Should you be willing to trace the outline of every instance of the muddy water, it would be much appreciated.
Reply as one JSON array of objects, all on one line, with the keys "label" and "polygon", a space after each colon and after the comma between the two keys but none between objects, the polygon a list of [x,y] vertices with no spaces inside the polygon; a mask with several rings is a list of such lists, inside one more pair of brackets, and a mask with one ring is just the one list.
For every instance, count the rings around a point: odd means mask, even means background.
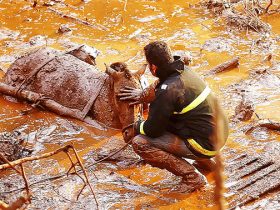
[{"label": "muddy water", "polygon": [[[170,0],[160,1],[128,1],[126,8],[124,1],[111,0],[107,1],[95,0],[87,3],[77,0],[70,0],[55,4],[51,8],[87,21],[98,28],[90,27],[59,16],[53,12],[40,1],[36,7],[32,7],[33,2],[20,0],[14,1],[0,0],[0,68],[5,71],[15,58],[28,50],[46,45],[60,49],[65,49],[73,43],[85,43],[93,46],[100,50],[101,54],[97,59],[97,64],[100,69],[104,70],[103,62],[110,63],[117,61],[126,61],[131,69],[137,69],[144,61],[142,49],[149,41],[158,40],[163,40],[169,43],[175,53],[180,54],[187,53],[193,57],[192,68],[203,76],[210,68],[235,56],[240,56],[240,64],[239,68],[205,79],[213,90],[218,96],[229,116],[233,115],[235,107],[241,97],[229,95],[226,90],[227,86],[248,78],[250,71],[258,67],[270,67],[280,61],[280,15],[267,16],[262,18],[272,25],[272,35],[266,35],[249,32],[241,32],[237,30],[228,28],[222,21],[214,21],[213,16],[199,6],[197,0],[187,1],[179,0],[175,2]],[[178,180],[167,172],[147,166],[119,167],[113,163],[102,165],[102,169],[116,172],[117,177],[133,182],[133,189],[127,185],[105,187],[98,185],[101,193],[98,198],[103,208],[138,209],[156,208],[167,209],[216,209],[213,199],[213,181],[212,174],[206,176],[210,184],[201,191],[188,195],[169,194],[166,190],[175,186]],[[72,142],[85,159],[89,154],[112,140],[119,146],[122,142],[119,132],[111,130],[103,131],[74,120],[62,118],[46,111],[34,110],[23,116],[22,111],[30,110],[30,106],[6,101],[1,96],[0,101],[0,132],[19,130],[27,135],[27,146],[34,149],[34,154],[47,152],[66,144]],[[247,137],[240,130],[244,124],[232,127],[228,147],[242,151],[261,142],[280,141],[278,134],[266,131],[266,135],[256,132],[257,138],[253,135]],[[266,101],[256,100],[256,111],[260,117],[280,120],[280,104],[279,95],[271,89],[266,90],[262,87],[259,91],[268,96]],[[29,168],[29,175],[55,174],[67,169],[70,165],[65,155],[61,154],[48,161],[42,161]],[[73,31],[63,34],[57,33],[58,28],[64,23]],[[104,184],[106,173],[99,172],[99,182]],[[274,58],[269,63],[262,60],[271,52]],[[66,208],[70,203],[65,200],[56,202]],[[73,183],[71,189],[75,189],[80,185]],[[147,77],[153,82],[151,75],[147,72]],[[87,203],[86,196],[80,200]],[[102,193],[104,189],[108,190],[108,194]],[[56,206],[49,204],[50,209]],[[0,70],[0,77],[4,74]],[[235,140],[242,138],[241,142]],[[279,69],[275,73],[279,75]]]}]

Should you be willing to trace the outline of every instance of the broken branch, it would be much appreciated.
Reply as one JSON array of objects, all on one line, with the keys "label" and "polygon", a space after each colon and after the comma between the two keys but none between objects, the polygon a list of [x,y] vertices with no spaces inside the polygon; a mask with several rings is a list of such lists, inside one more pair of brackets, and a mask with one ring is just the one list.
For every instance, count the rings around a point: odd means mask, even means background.
[{"label": "broken branch", "polygon": [[255,129],[259,127],[262,127],[272,130],[280,131],[280,123],[275,121],[274,121],[267,119],[269,120],[262,119],[264,120],[259,120],[258,122],[253,124],[250,128],[245,131],[246,136],[248,134],[249,134]]},{"label": "broken branch", "polygon": [[59,11],[52,8],[48,8],[48,10],[56,14],[57,15],[62,16],[60,17],[65,18],[76,22],[90,27],[96,29],[101,30],[108,31],[110,30],[106,27],[102,25],[95,23],[95,25],[79,18],[75,17],[71,15],[69,15]]},{"label": "broken branch", "polygon": [[232,59],[221,64],[220,64],[212,69],[208,71],[209,72],[205,75],[208,76],[213,75],[219,73],[236,68],[239,64],[239,57],[236,57]]}]

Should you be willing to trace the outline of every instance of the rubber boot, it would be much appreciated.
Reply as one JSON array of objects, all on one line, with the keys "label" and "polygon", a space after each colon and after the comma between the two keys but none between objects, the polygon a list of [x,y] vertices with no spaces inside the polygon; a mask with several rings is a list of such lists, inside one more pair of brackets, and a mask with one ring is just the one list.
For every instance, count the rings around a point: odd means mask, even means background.
[{"label": "rubber boot", "polygon": [[167,170],[175,175],[183,177],[180,186],[175,187],[174,191],[182,193],[189,193],[194,191],[200,188],[206,184],[204,176],[195,170],[195,167],[193,166],[185,160],[174,155],[170,153],[164,151],[153,146],[146,140],[138,135],[133,139],[132,144],[135,152],[145,160],[149,164],[152,166]]}]

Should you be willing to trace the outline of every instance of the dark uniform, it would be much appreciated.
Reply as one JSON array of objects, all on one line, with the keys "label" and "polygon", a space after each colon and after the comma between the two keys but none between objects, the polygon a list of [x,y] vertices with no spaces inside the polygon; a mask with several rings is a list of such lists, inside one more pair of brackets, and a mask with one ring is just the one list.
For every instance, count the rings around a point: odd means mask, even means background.
[{"label": "dark uniform", "polygon": [[[167,131],[176,135],[183,139],[190,150],[198,157],[210,157],[215,155],[213,142],[211,138],[214,130],[213,117],[213,96],[209,87],[205,83],[197,74],[186,67],[181,59],[178,58],[168,66],[170,74],[163,82],[160,78],[160,82],[156,87],[156,96],[153,102],[151,103],[147,120],[138,125],[137,130],[139,134],[144,134],[153,138],[157,138]],[[228,133],[227,121],[224,115],[224,130],[222,131],[226,140]]]},{"label": "dark uniform", "polygon": [[[176,61],[167,65],[162,69],[157,69],[157,77],[159,77],[159,83],[155,89],[155,98],[150,105],[148,117],[147,121],[137,122],[135,126],[137,135],[132,142],[133,148],[145,161],[153,166],[168,170],[174,174],[183,177],[183,181],[186,185],[186,191],[192,191],[202,186],[205,182],[202,175],[197,172],[193,166],[181,157],[190,158],[202,163],[202,166],[207,168],[211,164],[210,159],[216,155],[212,139],[215,127],[213,119],[213,105],[214,98],[209,87],[206,84],[197,74],[186,67],[180,57],[174,57]],[[224,114],[220,113],[224,125],[217,129],[219,133],[223,133],[223,140],[226,141],[228,134],[228,125],[227,120]]]}]

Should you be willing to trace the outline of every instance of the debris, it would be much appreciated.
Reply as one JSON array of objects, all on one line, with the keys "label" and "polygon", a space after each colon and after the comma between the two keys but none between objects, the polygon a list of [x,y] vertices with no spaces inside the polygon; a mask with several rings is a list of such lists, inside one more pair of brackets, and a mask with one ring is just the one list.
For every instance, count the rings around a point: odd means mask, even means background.
[{"label": "debris", "polygon": [[161,14],[152,16],[149,16],[142,18],[137,19],[137,21],[144,23],[152,21],[158,19],[162,19],[166,16],[162,13]]},{"label": "debris", "polygon": [[269,24],[262,21],[260,19],[258,16],[251,12],[249,12],[246,14],[241,14],[239,13],[231,11],[233,10],[228,9],[223,12],[223,16],[226,20],[227,21],[227,25],[235,26],[240,29],[246,30],[249,29],[253,30],[257,32],[268,32],[271,30],[271,26]]},{"label": "debris", "polygon": [[232,59],[221,64],[220,64],[214,68],[208,71],[209,72],[205,75],[208,76],[213,75],[219,73],[224,72],[224,71],[233,69],[237,67],[238,67],[239,63],[239,57],[236,57]]},{"label": "debris", "polygon": [[280,131],[280,123],[278,122],[267,119],[261,119],[263,120],[259,120],[257,123],[253,123],[253,124],[250,128],[245,131],[245,134],[249,134],[255,129],[259,127],[263,127],[271,130]]},{"label": "debris", "polygon": [[68,27],[68,25],[61,25],[58,30],[58,33],[64,34],[67,33],[72,32],[71,28]]},{"label": "debris", "polygon": [[[0,165],[0,171],[3,170],[10,168],[14,169],[15,171],[23,177],[25,183],[25,187],[27,194],[28,197],[30,197],[30,192],[29,187],[23,166],[24,163],[47,158],[57,154],[63,152],[66,154],[69,159],[71,163],[71,165],[67,172],[67,176],[70,173],[72,169],[75,171],[70,174],[74,174],[81,178],[84,183],[84,184],[77,197],[77,199],[78,199],[80,195],[87,185],[90,189],[96,203],[97,208],[98,210],[98,202],[97,202],[95,194],[89,180],[87,172],[76,150],[73,145],[67,145],[65,146],[60,148],[54,151],[35,156],[22,158],[12,162],[9,162],[0,152],[0,158],[6,162],[6,164],[4,164]],[[73,151],[75,158],[76,162],[75,163],[70,153],[71,149]],[[84,178],[77,173],[80,171],[82,171],[85,178]],[[20,171],[15,167],[19,165],[21,167],[21,171]],[[76,169],[77,166],[80,166],[81,169],[79,170]],[[95,175],[94,172],[93,175]]]},{"label": "debris", "polygon": [[241,207],[252,201],[256,200],[270,192],[280,187],[280,164],[276,157],[276,161],[271,160],[269,155],[264,155],[260,156],[251,154],[244,154],[238,158],[227,164],[226,170],[226,174],[228,174],[227,185],[229,186],[228,193],[229,209],[233,210],[237,208],[237,207]]},{"label": "debris", "polygon": [[108,28],[102,25],[96,23],[94,24],[87,22],[89,21],[83,20],[82,19],[72,16],[74,15],[69,15],[52,8],[48,8],[48,10],[62,17],[76,22],[93,28],[95,29],[107,31],[109,30]]},{"label": "debris", "polygon": [[20,197],[15,201],[11,204],[9,205],[0,200],[0,209],[3,210],[10,210],[21,209],[25,204],[29,203],[30,199],[30,197],[26,196],[22,196]]},{"label": "debris", "polygon": [[[15,131],[10,133],[6,132],[0,134],[0,153],[2,153],[7,160],[11,161],[30,155],[30,154],[32,151],[30,150],[25,148],[22,144],[25,139],[25,136],[21,133],[17,131]],[[0,164],[2,164],[4,162],[0,160]]]},{"label": "debris", "polygon": [[250,120],[253,115],[254,111],[254,106],[252,102],[253,101],[247,100],[246,101],[244,95],[242,95],[242,99],[240,103],[235,109],[235,113],[234,118],[241,121],[246,121]]},{"label": "debris", "polygon": [[140,29],[138,29],[127,37],[130,39],[131,39],[135,37],[141,33],[142,31],[141,27]]},{"label": "debris", "polygon": [[55,4],[55,2],[53,1],[47,1],[49,2],[45,2],[44,1],[43,6],[54,6]]}]

